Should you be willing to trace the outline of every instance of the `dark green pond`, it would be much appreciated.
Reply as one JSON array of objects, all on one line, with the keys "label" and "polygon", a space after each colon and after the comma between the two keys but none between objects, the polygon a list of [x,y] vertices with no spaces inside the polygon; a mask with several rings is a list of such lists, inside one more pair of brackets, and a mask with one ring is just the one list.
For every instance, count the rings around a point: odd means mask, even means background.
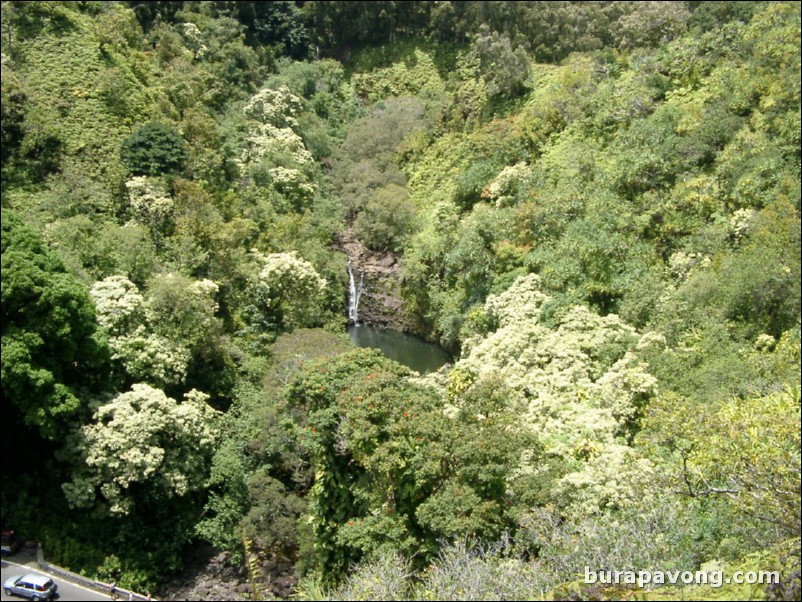
[{"label": "dark green pond", "polygon": [[442,348],[422,340],[412,335],[395,331],[365,326],[352,326],[348,328],[349,336],[357,347],[366,347],[379,349],[386,356],[422,374],[435,371],[447,363],[451,361],[451,357]]}]

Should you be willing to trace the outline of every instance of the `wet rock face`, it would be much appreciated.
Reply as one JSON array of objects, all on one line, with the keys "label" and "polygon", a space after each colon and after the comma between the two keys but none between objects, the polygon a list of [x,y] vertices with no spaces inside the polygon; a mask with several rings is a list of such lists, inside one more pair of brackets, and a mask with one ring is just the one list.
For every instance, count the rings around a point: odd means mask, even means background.
[{"label": "wet rock face", "polygon": [[371,251],[358,239],[350,228],[341,238],[340,245],[347,255],[356,279],[362,274],[363,289],[359,304],[359,320],[360,324],[408,332],[413,330],[413,323],[407,314],[405,304],[401,295],[401,267],[398,256],[392,253]]},{"label": "wet rock face", "polygon": [[362,310],[360,314],[360,323],[368,326],[372,326],[394,330],[401,332],[413,332],[412,323],[405,317],[403,302],[396,293],[376,292],[377,288],[379,291],[389,283],[380,280],[372,283],[366,277],[366,288],[362,303]]}]

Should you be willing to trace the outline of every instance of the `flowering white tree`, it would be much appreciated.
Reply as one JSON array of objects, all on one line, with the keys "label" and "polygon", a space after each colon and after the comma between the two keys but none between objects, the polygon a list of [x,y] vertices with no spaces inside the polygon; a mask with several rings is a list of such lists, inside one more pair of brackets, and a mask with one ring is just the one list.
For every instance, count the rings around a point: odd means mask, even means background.
[{"label": "flowering white tree", "polygon": [[144,299],[133,282],[122,276],[114,275],[94,283],[89,291],[96,307],[98,322],[113,336],[121,335],[132,331],[144,321]]},{"label": "flowering white tree", "polygon": [[253,167],[261,166],[265,168],[270,182],[277,191],[291,199],[302,204],[314,195],[316,187],[309,174],[314,164],[314,158],[307,148],[300,134],[300,126],[297,118],[303,107],[303,100],[294,95],[286,88],[282,87],[277,90],[264,88],[252,97],[244,107],[244,114],[248,120],[248,132],[238,162],[241,169],[246,170]]},{"label": "flowering white tree", "polygon": [[141,326],[130,334],[110,338],[109,345],[113,352],[112,359],[121,361],[127,374],[135,381],[146,382],[161,387],[169,387],[179,385],[184,382],[191,357],[190,350],[184,345],[148,331],[145,327]]},{"label": "flowering white tree", "polygon": [[130,392],[123,393],[98,408],[91,423],[82,427],[68,449],[83,460],[74,464],[73,478],[62,486],[69,504],[77,508],[93,507],[98,502],[112,514],[128,514],[136,508],[136,490],[146,496],[180,497],[204,487],[211,455],[216,441],[218,412],[206,403],[207,396],[194,390],[180,403],[148,385],[136,384]]},{"label": "flowering white tree", "polygon": [[322,296],[327,284],[310,263],[299,256],[296,252],[264,254],[254,250],[254,255],[259,263],[260,268],[251,291],[262,311],[269,313],[277,313],[286,326],[301,327],[314,324]]},{"label": "flowering white tree", "polygon": [[129,202],[136,222],[149,228],[155,242],[159,242],[166,228],[173,218],[175,211],[175,204],[163,182],[158,178],[143,176],[137,176],[126,181],[126,188],[128,192]]},{"label": "flowering white tree", "polygon": [[533,179],[531,169],[523,161],[514,165],[504,167],[494,179],[482,191],[481,196],[500,207],[512,205],[518,202],[521,198],[533,186]]},{"label": "flowering white tree", "polygon": [[[638,348],[655,342],[653,335],[641,335],[615,315],[601,316],[582,306],[575,306],[566,311],[554,328],[541,322],[543,305],[550,299],[540,289],[539,275],[521,276],[506,292],[488,298],[484,310],[496,329],[485,336],[477,336],[465,343],[463,357],[456,365],[450,377],[451,399],[457,399],[477,381],[500,375],[515,398],[510,400],[524,408],[521,426],[537,434],[545,448],[545,457],[557,462],[566,473],[556,485],[553,494],[578,511],[587,512],[591,502],[596,509],[637,498],[638,486],[650,475],[651,465],[645,460],[633,459],[634,452],[626,443],[640,406],[656,392],[657,381],[637,358]],[[521,471],[530,474],[542,472],[547,467],[523,465]],[[609,479],[610,472],[625,468],[628,478]]]},{"label": "flowering white tree", "polygon": [[135,284],[121,276],[112,276],[94,284],[90,292],[96,306],[99,323],[107,330],[113,359],[119,360],[132,380],[146,382],[159,387],[168,387],[181,384],[185,379],[192,352],[215,332],[217,304],[215,298],[218,291],[218,286],[208,280],[196,281],[173,273],[156,276],[150,283],[146,297],[141,294]]},{"label": "flowering white tree", "polygon": [[282,87],[276,90],[268,88],[264,88],[255,94],[245,105],[244,112],[247,118],[263,123],[268,123],[276,127],[296,130],[300,127],[297,118],[303,107],[303,100],[291,93],[287,87]]}]

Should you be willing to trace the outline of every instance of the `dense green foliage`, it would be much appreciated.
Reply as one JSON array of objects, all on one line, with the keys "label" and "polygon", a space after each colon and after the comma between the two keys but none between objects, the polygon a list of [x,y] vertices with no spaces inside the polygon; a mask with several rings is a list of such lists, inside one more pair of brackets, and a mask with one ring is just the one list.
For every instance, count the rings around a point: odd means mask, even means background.
[{"label": "dense green foliage", "polygon": [[470,535],[494,539],[511,526],[508,491],[505,484],[524,439],[509,432],[515,417],[506,402],[503,388],[490,388],[466,398],[463,405],[446,415],[438,392],[404,378],[409,372],[373,351],[358,350],[305,368],[287,389],[287,404],[303,415],[301,442],[307,448],[316,479],[310,494],[310,512],[315,538],[315,560],[326,577],[338,577],[359,558],[393,550],[416,557],[421,565],[437,551],[438,541]]},{"label": "dense green foliage", "polygon": [[156,122],[151,122],[140,127],[123,141],[121,149],[121,160],[133,175],[156,175],[180,171],[186,160],[185,144],[178,133],[167,125]]},{"label": "dense green foliage", "polygon": [[[94,309],[87,293],[53,253],[49,251],[35,232],[23,224],[13,212],[3,210],[2,217],[2,371],[4,415],[19,415],[26,426],[35,427],[41,436],[50,439],[61,438],[69,421],[87,410],[78,389],[94,387],[104,375],[103,371],[108,358],[105,343],[96,323]],[[17,410],[13,410],[7,403],[16,404]]]},{"label": "dense green foliage", "polygon": [[[49,560],[125,586],[149,588],[181,566],[183,550],[204,540],[242,560],[244,539],[252,553],[297,567],[301,597],[455,599],[568,597],[677,599],[685,596],[799,599],[800,480],[800,8],[792,2],[2,2],[2,295],[3,521],[43,543]],[[364,294],[385,298],[417,333],[454,353],[454,364],[424,378],[372,351],[353,350],[344,333],[349,262],[354,248],[376,259],[392,283]],[[615,570],[777,569],[782,581],[770,587],[635,591],[578,584],[585,566]]]}]

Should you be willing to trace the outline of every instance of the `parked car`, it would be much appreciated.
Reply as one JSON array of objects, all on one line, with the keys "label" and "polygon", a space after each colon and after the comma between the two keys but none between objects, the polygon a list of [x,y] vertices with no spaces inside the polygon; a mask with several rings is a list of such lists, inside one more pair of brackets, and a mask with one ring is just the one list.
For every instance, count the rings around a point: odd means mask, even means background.
[{"label": "parked car", "polygon": [[12,595],[24,597],[37,601],[51,600],[56,597],[57,586],[52,579],[46,576],[37,574],[27,574],[25,575],[12,577],[6,580],[4,584],[4,590],[7,595]]},{"label": "parked car", "polygon": [[4,556],[13,554],[19,549],[20,543],[14,530],[9,528],[3,528],[0,532],[0,553]]}]

